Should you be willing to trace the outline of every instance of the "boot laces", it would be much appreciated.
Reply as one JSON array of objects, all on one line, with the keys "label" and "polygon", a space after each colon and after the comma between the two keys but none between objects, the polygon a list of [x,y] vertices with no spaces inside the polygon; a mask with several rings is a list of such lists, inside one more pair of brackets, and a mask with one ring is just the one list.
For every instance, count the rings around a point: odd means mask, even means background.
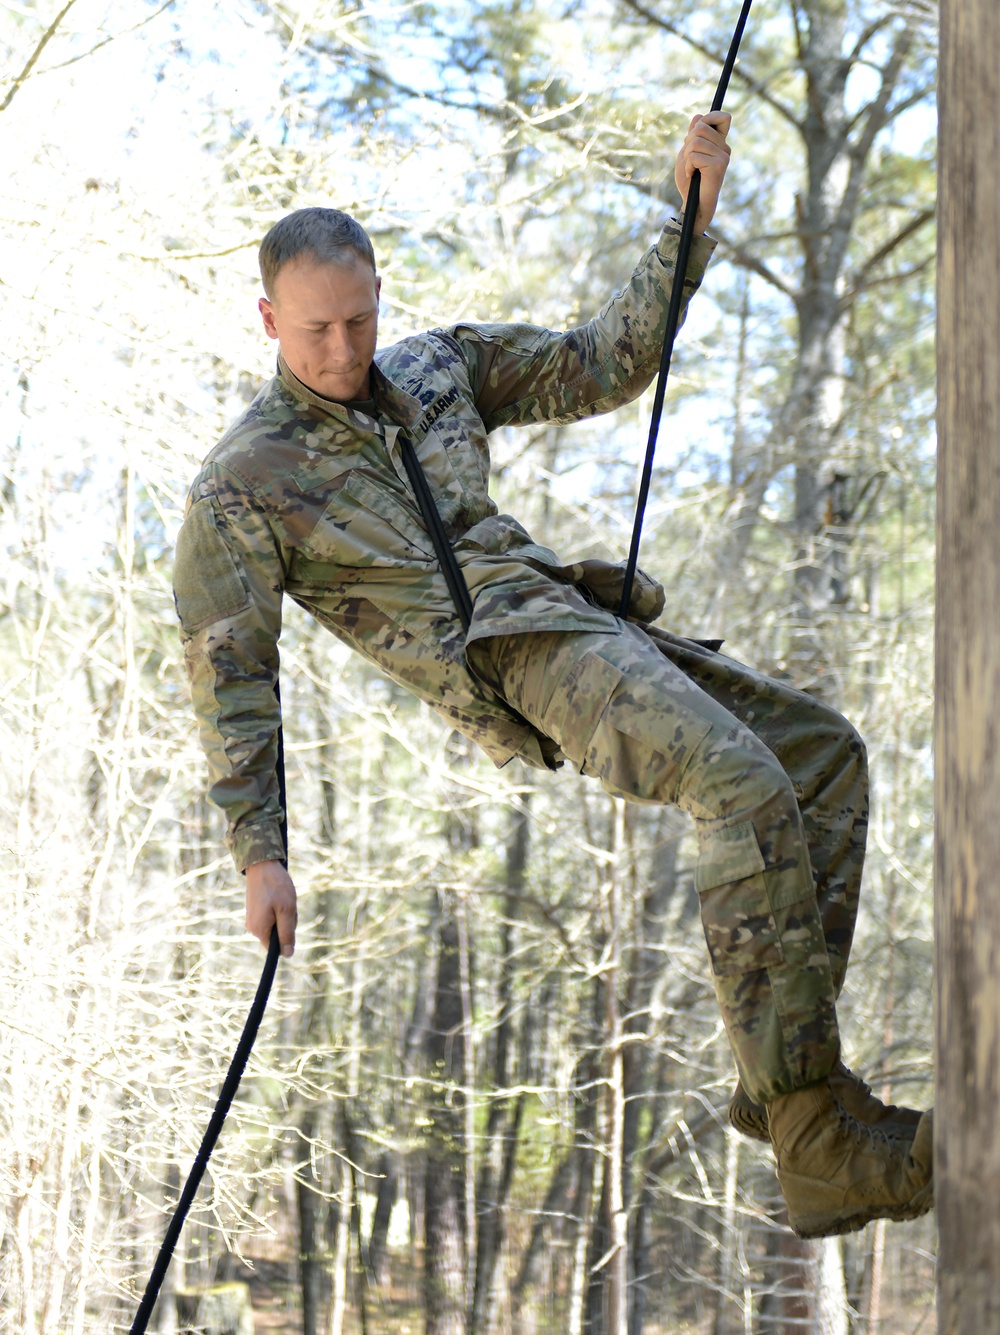
[{"label": "boot laces", "polygon": [[890,1119],[901,1111],[895,1104],[888,1104],[873,1094],[873,1086],[868,1084],[840,1059],[835,1069],[837,1074],[851,1083],[857,1088],[863,1098],[875,1100],[882,1108],[881,1117]]},{"label": "boot laces", "polygon": [[841,1068],[839,1074],[850,1081],[857,1086],[862,1093],[864,1097],[872,1097],[873,1093],[872,1087],[841,1061],[839,1064]]},{"label": "boot laces", "polygon": [[858,1148],[872,1150],[879,1153],[893,1152],[895,1148],[893,1141],[882,1129],[857,1120],[845,1110],[838,1100],[837,1105],[841,1130],[846,1139],[852,1139]]}]

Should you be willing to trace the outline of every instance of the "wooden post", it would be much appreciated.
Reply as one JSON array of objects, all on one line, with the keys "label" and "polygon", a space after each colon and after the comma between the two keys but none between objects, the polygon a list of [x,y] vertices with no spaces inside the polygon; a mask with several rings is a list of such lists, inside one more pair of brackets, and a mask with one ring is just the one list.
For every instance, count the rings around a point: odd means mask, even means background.
[{"label": "wooden post", "polygon": [[1000,1335],[1000,5],[997,0],[941,0],[939,283],[938,358],[939,384],[939,476],[936,662],[936,927],[937,1005],[936,1193],[939,1231],[939,1335]]}]

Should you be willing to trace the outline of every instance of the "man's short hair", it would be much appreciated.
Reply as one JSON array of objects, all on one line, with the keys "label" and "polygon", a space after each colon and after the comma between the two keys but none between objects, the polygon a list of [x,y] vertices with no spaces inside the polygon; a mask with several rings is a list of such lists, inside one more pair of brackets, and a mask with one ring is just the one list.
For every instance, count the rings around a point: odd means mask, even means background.
[{"label": "man's short hair", "polygon": [[300,255],[310,255],[318,262],[344,265],[350,262],[351,255],[355,255],[368,263],[376,270],[374,249],[366,231],[355,219],[340,210],[318,207],[296,210],[274,224],[264,237],[259,250],[259,263],[262,282],[267,298],[272,297],[276,276],[285,265]]}]

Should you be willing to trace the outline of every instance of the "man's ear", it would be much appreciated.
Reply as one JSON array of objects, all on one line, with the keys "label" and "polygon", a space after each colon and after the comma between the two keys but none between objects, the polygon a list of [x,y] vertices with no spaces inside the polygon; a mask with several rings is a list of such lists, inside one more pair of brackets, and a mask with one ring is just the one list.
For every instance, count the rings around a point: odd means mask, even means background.
[{"label": "man's ear", "polygon": [[258,306],[262,319],[265,330],[269,338],[276,339],[279,337],[274,318],[273,306],[270,300],[265,297],[259,299]]}]

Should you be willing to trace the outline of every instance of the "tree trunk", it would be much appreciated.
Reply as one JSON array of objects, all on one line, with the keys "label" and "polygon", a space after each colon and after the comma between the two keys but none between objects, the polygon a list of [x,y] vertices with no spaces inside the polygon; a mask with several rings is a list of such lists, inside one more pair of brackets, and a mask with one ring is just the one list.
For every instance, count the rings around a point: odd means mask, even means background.
[{"label": "tree trunk", "polygon": [[[802,679],[822,677],[825,655],[813,625],[818,613],[847,598],[843,579],[843,545],[850,535],[829,533],[850,525],[834,517],[833,490],[840,469],[848,465],[840,441],[847,362],[846,332],[854,296],[851,245],[862,221],[867,186],[877,171],[872,161],[876,138],[906,99],[896,95],[916,33],[912,22],[894,28],[890,45],[876,56],[870,44],[881,39],[876,28],[856,45],[856,22],[844,0],[806,0],[796,5],[797,65],[806,85],[805,112],[795,122],[804,155],[805,186],[795,199],[794,227],[799,255],[794,283],[776,282],[794,303],[798,337],[786,394],[766,438],[754,449],[747,449],[741,381],[737,376],[730,477],[732,497],[727,534],[719,549],[713,614],[725,624],[729,592],[744,578],[747,559],[768,488],[783,467],[794,466],[794,637],[788,651]],[[869,102],[859,110],[848,84],[857,63],[878,69],[879,84]],[[759,272],[759,243],[750,259]],[[764,264],[770,282],[777,280]]]},{"label": "tree trunk", "polygon": [[531,1335],[537,1329],[536,1306],[530,1300],[530,1291],[541,1281],[546,1250],[546,1243],[552,1229],[553,1219],[566,1213],[577,1151],[571,1151],[560,1160],[554,1172],[541,1208],[536,1215],[512,1293],[515,1335]]},{"label": "tree trunk", "polygon": [[939,1227],[939,1328],[943,1335],[992,1335],[1000,1330],[1000,993],[1000,900],[995,879],[1000,853],[997,795],[1000,791],[1000,741],[995,704],[1000,690],[1000,256],[1000,9],[994,0],[944,0],[941,6],[939,312],[939,483],[936,663],[938,700],[935,726],[937,835],[936,856],[937,1065],[936,1192]]},{"label": "tree trunk", "polygon": [[[649,1146],[658,1133],[665,1083],[663,1056],[652,1065],[653,1041],[627,1042],[622,1049],[624,1096],[622,1135],[622,1199],[629,1222],[628,1257],[628,1335],[642,1335],[647,1303],[647,1259],[651,1244],[650,1226],[653,1203],[646,1168]],[[657,825],[659,844],[628,952],[625,1032],[652,1034],[651,1000],[662,973],[664,956],[659,943],[668,906],[677,889],[677,853],[676,814],[665,811]]]},{"label": "tree trunk", "polygon": [[626,852],[624,800],[616,799],[615,807],[613,860],[607,885],[607,912],[609,932],[608,962],[604,978],[606,1066],[606,1143],[607,1225],[610,1255],[607,1261],[606,1335],[627,1335],[628,1287],[627,1219],[623,1197],[625,1096],[623,1061],[623,1025],[619,995],[623,925],[623,887]]},{"label": "tree trunk", "polygon": [[623,1194],[625,1117],[625,1077],[623,1061],[623,1021],[619,994],[622,960],[623,911],[623,885],[626,854],[624,801],[617,799],[613,806],[612,857],[602,892],[602,965],[598,989],[603,1042],[601,1061],[604,1078],[601,1145],[602,1155],[601,1192],[589,1248],[587,1306],[584,1328],[587,1335],[628,1335],[628,1251],[627,1218]]},{"label": "tree trunk", "polygon": [[741,1227],[736,1208],[741,1144],[740,1137],[730,1132],[726,1139],[726,1165],[724,1207],[721,1220],[722,1228],[718,1275],[717,1301],[711,1335],[724,1335],[732,1326],[731,1316],[736,1296],[736,1271],[737,1259],[740,1254],[738,1231]]},{"label": "tree trunk", "polygon": [[368,1249],[369,1265],[373,1279],[378,1286],[382,1286],[388,1278],[388,1237],[392,1212],[398,1198],[399,1182],[398,1154],[391,1150],[385,1150],[379,1158],[376,1169],[378,1184]]},{"label": "tree trunk", "polygon": [[477,1214],[475,1283],[469,1328],[479,1335],[490,1330],[497,1265],[504,1244],[506,1214],[524,1105],[524,1095],[519,1095],[510,1110],[511,1099],[499,1092],[508,1089],[511,1048],[513,1040],[514,924],[519,912],[528,852],[528,822],[524,805],[513,808],[507,851],[507,890],[501,934],[501,953],[498,992],[499,1017],[495,1039],[493,1070],[493,1094],[487,1119],[485,1145],[476,1192]]},{"label": "tree trunk", "polygon": [[[319,1335],[322,1271],[321,1246],[322,1225],[320,1219],[322,1199],[311,1156],[309,1161],[296,1176],[295,1183],[299,1231],[299,1259],[303,1330],[303,1335]],[[310,1106],[303,1115],[301,1125],[302,1143],[308,1146],[316,1136],[316,1106]]]},{"label": "tree trunk", "polygon": [[780,1229],[769,1234],[761,1288],[765,1291],[759,1309],[763,1329],[778,1335],[796,1335],[804,1329],[810,1329],[813,1318],[812,1296],[815,1285],[815,1243],[798,1239],[790,1230]]},{"label": "tree trunk", "polygon": [[338,1198],[332,1263],[331,1288],[331,1299],[327,1324],[327,1335],[344,1335],[348,1296],[350,1233],[350,1177],[346,1163],[338,1158],[334,1162],[335,1182],[339,1179],[337,1186]]},{"label": "tree trunk", "polygon": [[[595,1149],[597,1122],[597,1097],[595,1086],[598,1072],[595,1052],[585,1051],[578,1066],[574,1121],[576,1169],[575,1199],[572,1207],[571,1258],[569,1312],[566,1325],[568,1335],[581,1335],[589,1329],[588,1282],[588,1259],[594,1210]],[[600,1004],[600,982],[595,980],[596,1005]]]},{"label": "tree trunk", "polygon": [[826,1237],[818,1243],[816,1283],[816,1335],[849,1335],[848,1309],[843,1259],[843,1247],[840,1237]]},{"label": "tree trunk", "polygon": [[429,1082],[426,1111],[425,1238],[424,1279],[425,1335],[463,1335],[465,1300],[464,1253],[461,1228],[463,1111],[462,1082],[464,1034],[458,929],[454,914],[448,911],[440,922],[437,986],[434,1011],[425,1046]]}]

